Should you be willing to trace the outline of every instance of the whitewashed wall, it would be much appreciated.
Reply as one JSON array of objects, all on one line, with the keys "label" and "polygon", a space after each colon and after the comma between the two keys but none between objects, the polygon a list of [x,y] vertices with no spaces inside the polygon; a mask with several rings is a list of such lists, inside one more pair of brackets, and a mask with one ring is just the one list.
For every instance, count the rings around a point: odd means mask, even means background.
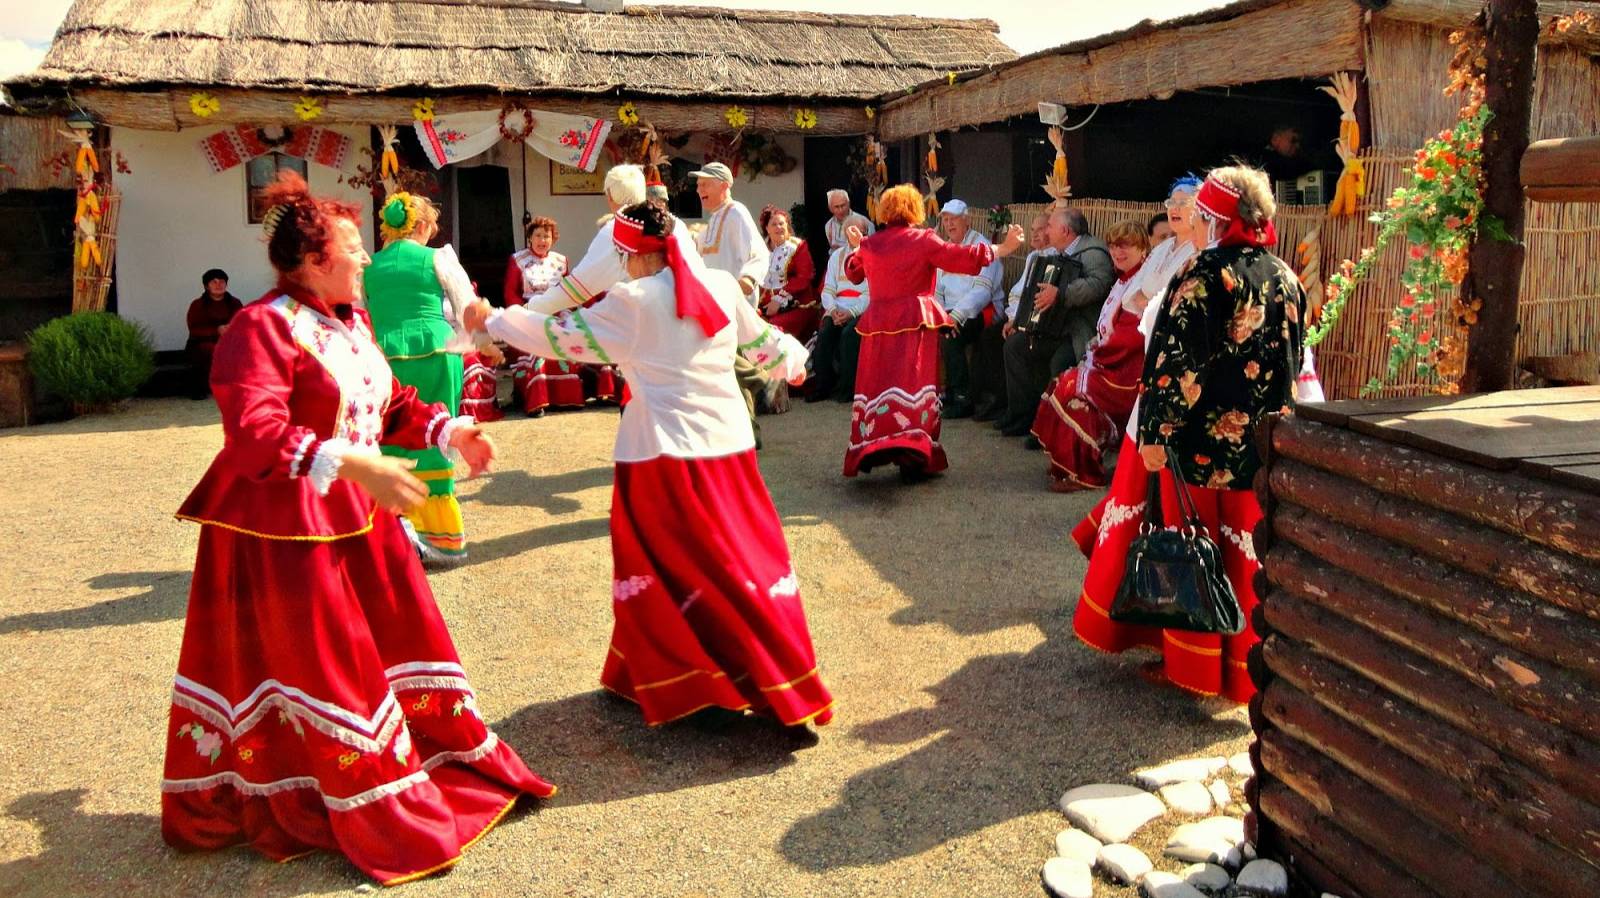
[{"label": "whitewashed wall", "polygon": [[[249,302],[270,288],[275,279],[268,264],[260,226],[247,224],[245,166],[213,174],[197,144],[214,129],[194,129],[173,133],[114,128],[111,137],[113,146],[125,155],[132,173],[117,177],[123,197],[118,230],[116,272],[119,314],[149,326],[160,350],[182,349],[187,336],[184,318],[189,303],[201,292],[200,274],[209,268],[218,266],[230,273],[230,290],[243,301]],[[307,171],[312,190],[370,206],[370,194],[338,183],[340,172],[311,162]],[[369,130],[364,127],[336,128],[353,139],[356,150],[369,144]],[[363,234],[372,250],[371,216],[364,216]],[[352,152],[350,166],[363,157]]]}]

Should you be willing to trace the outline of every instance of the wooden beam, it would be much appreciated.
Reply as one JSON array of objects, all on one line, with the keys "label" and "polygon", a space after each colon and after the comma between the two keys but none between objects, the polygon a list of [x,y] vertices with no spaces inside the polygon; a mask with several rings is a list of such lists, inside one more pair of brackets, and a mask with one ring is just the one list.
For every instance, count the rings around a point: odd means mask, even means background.
[{"label": "wooden beam", "polygon": [[[141,93],[93,87],[75,93],[84,106],[109,125],[149,130],[174,130],[242,124],[304,124],[292,110],[302,92],[290,91],[221,89],[210,91],[222,108],[205,119],[195,115],[188,104],[192,91],[177,90],[155,93]],[[817,126],[803,131],[793,121],[799,106],[666,99],[632,98],[642,122],[649,122],[665,133],[706,132],[732,132],[723,115],[731,104],[745,109],[751,129],[811,136],[841,136],[870,133],[872,126],[864,104],[816,106]],[[502,108],[507,102],[542,110],[616,120],[619,102],[610,98],[551,95],[505,95],[486,93],[435,98],[435,115]],[[358,125],[411,124],[413,104],[422,96],[318,94],[326,111],[314,121],[320,125],[354,124]]]},{"label": "wooden beam", "polygon": [[1488,0],[1485,31],[1485,104],[1492,114],[1483,132],[1484,218],[1493,217],[1504,225],[1504,236],[1481,233],[1469,249],[1469,268],[1462,296],[1482,302],[1477,323],[1469,332],[1466,364],[1460,385],[1463,393],[1486,392],[1509,389],[1515,385],[1519,290],[1525,254],[1523,242],[1525,205],[1519,174],[1521,159],[1528,146],[1535,72],[1535,57],[1540,27],[1536,0]]},{"label": "wooden beam", "polygon": [[1521,179],[1526,196],[1532,200],[1542,202],[1600,202],[1600,137],[1543,139],[1532,143],[1523,155],[1520,169]]},{"label": "wooden beam", "polygon": [[[1075,52],[1049,53],[1005,65],[961,83],[923,88],[912,95],[887,102],[878,117],[879,135],[888,142],[927,133],[993,122],[1033,112],[1040,100],[1078,106],[1168,96],[1175,91],[1292,78],[1313,78],[1361,68],[1362,10],[1348,0],[1292,0],[1219,22],[1147,30],[1111,44]],[[1250,66],[1237,65],[1241,53],[1251,56]],[[1272,52],[1255,52],[1269,46]]]}]

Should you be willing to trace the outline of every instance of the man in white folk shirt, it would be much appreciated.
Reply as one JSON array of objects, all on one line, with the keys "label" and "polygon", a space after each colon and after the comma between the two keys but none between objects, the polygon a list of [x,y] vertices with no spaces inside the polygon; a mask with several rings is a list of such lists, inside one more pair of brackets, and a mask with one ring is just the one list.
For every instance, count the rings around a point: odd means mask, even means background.
[{"label": "man in white folk shirt", "polygon": [[[971,387],[972,377],[968,349],[976,344],[984,328],[983,309],[995,302],[1002,276],[1002,260],[997,256],[976,275],[963,275],[940,270],[936,277],[935,298],[956,323],[956,330],[946,334],[942,344],[945,373],[945,398],[942,416],[948,420],[969,417],[973,414]],[[948,241],[963,245],[991,244],[991,240],[971,228],[968,205],[960,199],[950,199],[940,211],[941,226]]]},{"label": "man in white folk shirt", "polygon": [[862,339],[856,329],[857,320],[866,309],[870,299],[869,288],[865,281],[858,284],[849,281],[844,272],[845,262],[853,251],[847,242],[830,255],[822,285],[821,298],[823,316],[812,354],[813,378],[808,384],[806,402],[815,402],[830,398],[838,402],[851,402],[854,398],[855,374]]},{"label": "man in white folk shirt", "polygon": [[[746,206],[732,197],[733,175],[727,165],[713,161],[693,173],[706,225],[696,238],[697,247],[707,267],[732,274],[749,301],[755,304],[758,286],[768,271],[770,255],[765,239]],[[735,372],[751,414],[752,427],[756,431],[758,447],[760,442],[759,425],[755,420],[757,395],[763,396],[769,409],[775,412],[788,411],[788,384],[781,380],[769,380],[752,364],[741,357],[736,359]]]},{"label": "man in white folk shirt", "polygon": [[860,229],[864,237],[874,234],[874,226],[865,216],[852,210],[847,191],[838,188],[827,191],[827,202],[831,216],[825,225],[825,232],[828,242],[830,255],[847,245],[846,231],[852,225]]}]

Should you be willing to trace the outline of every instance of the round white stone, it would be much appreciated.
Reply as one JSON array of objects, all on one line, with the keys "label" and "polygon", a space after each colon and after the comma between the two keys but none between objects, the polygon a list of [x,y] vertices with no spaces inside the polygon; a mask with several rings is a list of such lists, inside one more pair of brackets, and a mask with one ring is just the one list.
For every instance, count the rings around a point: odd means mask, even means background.
[{"label": "round white stone", "polygon": [[1057,856],[1076,861],[1092,867],[1095,863],[1102,845],[1100,841],[1080,830],[1073,828],[1068,828],[1057,834],[1055,842]]},{"label": "round white stone", "polygon": [[1253,843],[1246,841],[1241,845],[1241,855],[1244,861],[1254,861],[1257,857],[1257,851]]},{"label": "round white stone", "polygon": [[1124,842],[1146,823],[1165,814],[1167,808],[1155,795],[1130,786],[1111,784],[1095,784],[1075,788],[1064,794],[1060,801],[1060,807],[1073,825],[1085,831],[1103,843]]},{"label": "round white stone", "polygon": [[1228,866],[1231,855],[1232,866],[1237,867],[1240,856],[1240,846],[1244,841],[1242,819],[1218,816],[1180,825],[1173,833],[1166,845],[1164,852],[1167,856],[1188,862],[1213,863]]},{"label": "round white stone", "polygon": [[1179,874],[1184,881],[1198,889],[1208,892],[1219,893],[1227,889],[1232,883],[1232,879],[1226,870],[1214,864],[1206,863],[1197,863],[1185,868]]},{"label": "round white stone", "polygon": [[1158,789],[1162,786],[1179,782],[1205,782],[1226,766],[1227,760],[1219,757],[1179,760],[1155,767],[1135,771],[1134,776],[1138,783],[1148,789]]},{"label": "round white stone", "polygon": [[1288,894],[1288,876],[1284,868],[1273,860],[1259,859],[1249,862],[1239,873],[1236,882],[1240,890],[1251,895],[1269,896],[1280,898]]},{"label": "round white stone", "polygon": [[1159,791],[1159,797],[1173,810],[1187,816],[1201,816],[1211,812],[1213,805],[1213,797],[1208,788],[1199,782],[1186,781],[1162,786]]},{"label": "round white stone", "polygon": [[1219,811],[1224,809],[1232,802],[1232,794],[1226,782],[1219,779],[1211,782],[1208,788],[1212,800]]},{"label": "round white stone", "polygon": [[1204,894],[1175,875],[1164,871],[1153,871],[1145,876],[1141,883],[1141,893],[1148,898],[1205,898]]},{"label": "round white stone", "polygon": [[1227,766],[1235,773],[1241,776],[1247,777],[1253,775],[1254,771],[1253,764],[1248,752],[1242,752],[1232,756],[1227,759]]},{"label": "round white stone", "polygon": [[1056,856],[1046,861],[1041,874],[1044,884],[1051,894],[1059,898],[1093,898],[1093,880],[1091,868],[1087,865],[1077,861]]},{"label": "round white stone", "polygon": [[1100,850],[1096,867],[1121,884],[1132,884],[1153,870],[1153,864],[1143,852],[1129,844],[1117,843],[1105,846]]}]

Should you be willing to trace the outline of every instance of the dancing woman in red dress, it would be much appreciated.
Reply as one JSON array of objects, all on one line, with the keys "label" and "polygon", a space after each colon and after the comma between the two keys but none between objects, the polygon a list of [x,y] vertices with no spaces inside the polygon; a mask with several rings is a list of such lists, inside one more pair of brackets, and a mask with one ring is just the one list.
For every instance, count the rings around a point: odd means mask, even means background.
[{"label": "dancing woman in red dress", "polygon": [[847,259],[845,271],[851,282],[867,281],[872,300],[856,324],[861,340],[850,439],[842,471],[847,478],[886,462],[900,466],[903,477],[912,478],[942,471],[949,466],[940,439],[939,367],[941,359],[941,332],[955,325],[934,297],[935,276],[938,269],[975,276],[996,257],[1007,256],[1024,243],[1024,229],[1013,224],[1001,246],[951,244],[921,226],[926,213],[921,194],[909,184],[886,190],[878,207],[885,228],[865,239],[854,226],[846,231],[851,246],[860,248]]},{"label": "dancing woman in red dress", "polygon": [[364,312],[354,309],[368,259],[356,221],[358,207],[312,197],[300,177],[289,174],[269,191],[269,256],[280,277],[278,287],[237,315],[218,347],[210,380],[223,420],[225,445],[177,515],[202,525],[170,713],[162,793],[162,831],[166,842],[187,851],[246,844],[279,862],[316,850],[342,851],[361,871],[388,886],[447,869],[524,795],[548,797],[555,791],[487,728],[425,577],[394,512],[422,504],[427,491],[407,460],[379,455],[379,445],[435,446],[484,471],[494,447],[470,420],[421,402],[393,378]]}]

